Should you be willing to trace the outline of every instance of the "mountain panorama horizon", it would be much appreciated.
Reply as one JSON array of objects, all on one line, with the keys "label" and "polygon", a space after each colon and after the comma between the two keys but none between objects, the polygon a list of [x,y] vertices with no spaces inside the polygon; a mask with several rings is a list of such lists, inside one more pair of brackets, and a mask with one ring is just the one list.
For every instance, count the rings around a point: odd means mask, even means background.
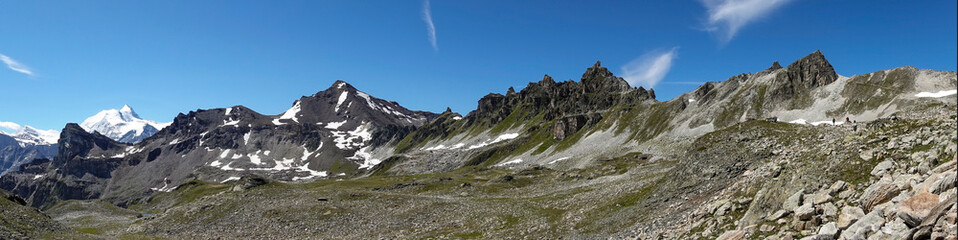
[{"label": "mountain panorama horizon", "polygon": [[958,73],[905,66],[851,76],[839,76],[821,51],[815,51],[783,67],[777,61],[759,72],[734,75],[723,81],[710,81],[664,102],[656,99],[655,90],[632,86],[598,62],[585,70],[579,80],[556,81],[548,74],[518,90],[509,86],[504,93],[489,93],[478,100],[476,109],[464,115],[448,110],[440,113],[407,109],[398,103],[370,95],[339,79],[322,91],[294,100],[288,110],[267,116],[241,105],[178,113],[169,123],[143,119],[129,106],[103,110],[79,123],[66,123],[62,130],[39,130],[15,122],[16,133],[0,132],[0,239],[63,238],[160,238],[183,239],[232,238],[279,239],[302,238],[443,238],[718,239],[956,239],[956,167],[958,160]]},{"label": "mountain panorama horizon", "polygon": [[[13,122],[5,122],[7,123],[11,123],[16,127],[0,126],[0,134],[5,134],[9,136],[13,136],[21,134],[23,130],[30,131],[33,129],[32,131],[44,131],[48,132],[53,131],[60,132],[55,129],[50,129],[44,130],[38,129],[32,126],[32,125]],[[106,109],[91,117],[83,121],[87,121],[104,113],[108,111],[115,111],[119,112],[128,111],[132,113],[135,118],[141,119],[132,109],[132,107],[127,104],[123,104],[123,106],[119,109]],[[339,79],[334,81],[332,85],[335,85],[340,82],[349,83],[345,80]],[[679,94],[672,98],[678,98],[683,94]],[[601,60],[597,60],[597,64],[601,64]],[[84,126],[85,129],[90,130],[89,127]],[[773,65],[778,63],[778,61],[774,61]],[[145,120],[151,122],[156,123],[155,121]],[[814,52],[821,52],[819,49]],[[572,78],[567,81],[574,81]],[[650,92],[654,88],[649,88]],[[54,143],[57,139],[52,139]],[[0,122],[3,122],[2,119],[0,119]],[[7,130],[14,130],[11,132]],[[236,106],[242,106],[240,105],[233,105]],[[547,73],[545,76],[549,76]],[[509,88],[514,88],[510,86]],[[474,109],[469,111],[474,111]],[[279,113],[278,115],[283,113]]]}]

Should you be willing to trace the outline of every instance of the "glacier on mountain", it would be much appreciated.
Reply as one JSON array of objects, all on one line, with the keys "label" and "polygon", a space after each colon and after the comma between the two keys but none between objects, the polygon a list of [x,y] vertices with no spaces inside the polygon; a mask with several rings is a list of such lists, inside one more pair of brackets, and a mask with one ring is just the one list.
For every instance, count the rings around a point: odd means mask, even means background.
[{"label": "glacier on mountain", "polygon": [[120,142],[135,143],[139,142],[151,136],[172,123],[158,123],[150,120],[146,120],[139,117],[130,106],[124,105],[120,110],[112,109],[104,110],[84,120],[80,125],[85,130],[89,132],[98,132],[103,135]]}]

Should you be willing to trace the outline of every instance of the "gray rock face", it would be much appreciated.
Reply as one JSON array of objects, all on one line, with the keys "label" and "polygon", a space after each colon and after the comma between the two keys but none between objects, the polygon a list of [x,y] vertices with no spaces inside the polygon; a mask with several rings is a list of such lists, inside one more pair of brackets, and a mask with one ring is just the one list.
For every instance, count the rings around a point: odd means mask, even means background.
[{"label": "gray rock face", "polygon": [[573,134],[585,126],[589,126],[593,125],[602,119],[600,114],[582,114],[584,115],[569,116],[556,119],[553,132],[554,140],[560,141]]},{"label": "gray rock face", "polygon": [[840,234],[840,239],[864,239],[871,233],[879,231],[883,225],[885,221],[880,211],[872,211],[851,225]]}]

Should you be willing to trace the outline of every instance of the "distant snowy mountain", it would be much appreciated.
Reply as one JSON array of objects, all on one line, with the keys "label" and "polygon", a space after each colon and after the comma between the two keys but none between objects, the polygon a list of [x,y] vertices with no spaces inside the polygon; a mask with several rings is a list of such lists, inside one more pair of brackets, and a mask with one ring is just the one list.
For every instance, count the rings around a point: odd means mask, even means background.
[{"label": "distant snowy mountain", "polygon": [[59,131],[51,129],[49,130],[42,130],[26,125],[21,126],[17,124],[5,122],[15,126],[14,128],[4,128],[16,131],[12,133],[0,131],[0,134],[14,138],[19,142],[21,146],[32,145],[45,145],[56,144],[59,137]]},{"label": "distant snowy mountain", "polygon": [[[53,130],[41,130],[28,126],[22,126],[18,124],[9,122],[2,122],[0,133],[0,175],[19,165],[37,158],[53,158],[56,153],[57,147],[56,143],[59,138],[59,131]],[[4,131],[9,130],[10,132]]]},{"label": "distant snowy mountain", "polygon": [[170,123],[160,123],[140,118],[129,105],[124,105],[120,110],[112,109],[104,110],[84,120],[80,125],[83,129],[91,133],[98,132],[103,135],[120,142],[132,143],[136,143],[151,136],[163,128],[170,125]]}]

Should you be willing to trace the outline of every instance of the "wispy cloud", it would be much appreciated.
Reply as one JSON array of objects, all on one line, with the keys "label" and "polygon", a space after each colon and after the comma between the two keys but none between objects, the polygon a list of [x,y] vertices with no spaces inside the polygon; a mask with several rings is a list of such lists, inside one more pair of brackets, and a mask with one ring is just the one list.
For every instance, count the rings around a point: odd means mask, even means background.
[{"label": "wispy cloud", "polygon": [[666,75],[670,69],[673,61],[678,56],[678,46],[667,50],[659,50],[648,52],[633,60],[621,68],[625,79],[631,86],[642,86],[648,88],[652,88],[660,82]]},{"label": "wispy cloud", "polygon": [[675,85],[702,85],[706,83],[707,82],[688,81],[670,81],[666,82],[662,82],[662,84]]},{"label": "wispy cloud", "polygon": [[707,30],[718,34],[720,39],[724,42],[730,41],[741,28],[779,8],[783,5],[792,0],[701,0],[708,10],[709,16]]},{"label": "wispy cloud", "polygon": [[9,69],[31,76],[35,75],[34,74],[29,67],[26,66],[7,56],[2,54],[0,54],[0,61],[1,61],[6,64]]},{"label": "wispy cloud", "polygon": [[21,127],[18,123],[0,121],[0,131],[8,133],[13,133],[19,130]]},{"label": "wispy cloud", "polygon": [[437,41],[436,30],[431,14],[430,0],[424,0],[422,12],[422,18],[425,22],[427,26],[428,38],[431,44],[435,51],[438,51],[438,46]]}]

